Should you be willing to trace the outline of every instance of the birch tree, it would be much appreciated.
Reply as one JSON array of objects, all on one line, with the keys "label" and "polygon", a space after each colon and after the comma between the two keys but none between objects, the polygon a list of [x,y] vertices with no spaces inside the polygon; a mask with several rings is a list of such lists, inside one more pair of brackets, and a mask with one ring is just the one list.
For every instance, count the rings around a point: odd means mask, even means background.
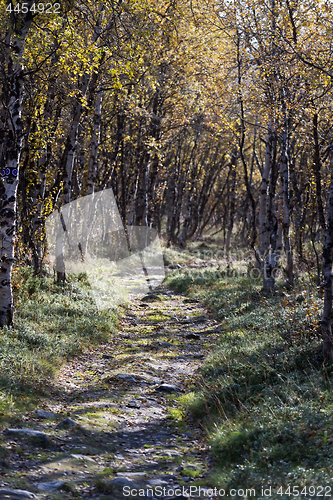
[{"label": "birch tree", "polygon": [[11,281],[11,276],[14,259],[14,245],[16,233],[17,190],[19,179],[19,170],[23,138],[22,103],[23,105],[25,79],[23,59],[25,44],[33,19],[31,8],[33,0],[26,2],[28,13],[16,15],[13,11],[13,2],[7,0],[7,8],[12,11],[7,17],[6,33],[1,52],[2,66],[0,109],[1,116],[0,131],[1,144],[0,148],[1,154],[0,203],[1,246],[0,251],[1,269],[0,292],[0,326],[9,325],[13,322],[14,308]]}]

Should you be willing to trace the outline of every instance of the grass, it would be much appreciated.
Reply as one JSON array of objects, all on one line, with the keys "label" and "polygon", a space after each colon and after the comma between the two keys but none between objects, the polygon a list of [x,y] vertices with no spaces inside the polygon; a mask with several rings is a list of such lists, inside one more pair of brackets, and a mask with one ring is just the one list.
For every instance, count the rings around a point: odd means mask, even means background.
[{"label": "grass", "polygon": [[10,415],[15,418],[15,412],[25,411],[34,403],[36,391],[42,393],[47,386],[46,382],[64,362],[80,354],[91,347],[107,341],[115,331],[117,323],[116,310],[98,311],[89,292],[89,288],[84,275],[69,276],[66,285],[57,285],[51,276],[34,277],[32,268],[16,268],[13,277],[13,287],[16,307],[15,322],[12,327],[1,328],[0,346],[0,419]]},{"label": "grass", "polygon": [[213,486],[224,488],[255,488],[260,492],[262,485],[272,485],[272,498],[290,498],[285,491],[289,484],[305,488],[314,484],[327,486],[332,482],[333,456],[333,398],[332,383],[333,367],[324,366],[318,329],[323,302],[317,296],[315,276],[307,275],[299,276],[295,287],[292,291],[279,282],[275,292],[263,294],[260,282],[248,276],[245,262],[235,262],[226,269],[211,268],[174,273],[168,276],[167,283],[176,290],[203,301],[221,323],[221,336],[218,346],[206,360],[199,377],[195,391],[181,397],[181,402],[206,431],[215,459],[215,467],[210,479]]}]

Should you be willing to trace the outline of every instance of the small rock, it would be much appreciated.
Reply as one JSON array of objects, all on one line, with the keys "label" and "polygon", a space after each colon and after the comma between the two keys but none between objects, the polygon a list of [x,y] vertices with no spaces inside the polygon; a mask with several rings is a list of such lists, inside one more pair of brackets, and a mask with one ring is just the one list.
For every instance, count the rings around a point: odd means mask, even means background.
[{"label": "small rock", "polygon": [[158,341],[151,343],[151,346],[162,347],[175,347],[172,343],[168,342]]},{"label": "small rock", "polygon": [[186,469],[191,470],[195,472],[198,472],[199,470],[196,466],[188,465],[187,464]]},{"label": "small rock", "polygon": [[43,491],[55,491],[62,487],[65,483],[66,482],[60,481],[52,481],[48,482],[43,482],[38,484],[38,490]]},{"label": "small rock", "polygon": [[138,306],[141,307],[149,307],[149,304],[145,303],[139,303]]},{"label": "small rock", "polygon": [[186,339],[191,339],[196,340],[200,339],[200,335],[199,335],[195,333],[191,333],[187,335],[186,334]]},{"label": "small rock", "polygon": [[204,354],[193,354],[193,358],[196,359],[200,359],[204,358]]},{"label": "small rock", "polygon": [[138,489],[141,487],[126,477],[117,477],[107,482],[108,487],[110,485],[111,485],[118,489],[120,489],[126,486],[127,486],[134,489]]},{"label": "small rock", "polygon": [[168,266],[170,270],[171,269],[180,269],[181,267],[181,265],[177,264],[172,264]]},{"label": "small rock", "polygon": [[144,472],[119,472],[115,474],[117,477],[134,478],[141,478],[146,476],[147,474]]},{"label": "small rock", "polygon": [[141,406],[139,402],[135,400],[133,400],[129,401],[126,405],[127,407],[132,408],[137,408],[137,409],[141,408]]},{"label": "small rock", "polygon": [[175,480],[176,478],[176,476],[172,474],[162,474],[161,476],[160,474],[160,479],[168,481]]},{"label": "small rock", "polygon": [[117,378],[128,381],[133,382],[137,382],[137,378],[134,375],[130,374],[124,374],[120,373],[116,375],[117,377]]},{"label": "small rock", "polygon": [[113,356],[104,354],[102,355],[102,359],[113,359]]},{"label": "small rock", "polygon": [[147,484],[147,487],[151,486],[152,487],[167,485],[168,484],[167,481],[159,479],[150,479]]},{"label": "small rock", "polygon": [[92,458],[88,456],[79,454],[71,454],[70,457],[71,458],[82,460],[86,460],[89,461],[94,462],[96,461]]},{"label": "small rock", "polygon": [[2,488],[1,488],[0,489],[0,500],[24,500],[29,499],[33,500],[38,498],[34,493],[24,490]]},{"label": "small rock", "polygon": [[40,418],[47,419],[51,419],[55,418],[55,414],[51,412],[40,409],[36,411],[36,415]]},{"label": "small rock", "polygon": [[70,418],[67,418],[58,423],[58,424],[56,427],[56,429],[67,429],[71,427],[74,427],[79,425],[76,421]]},{"label": "small rock", "polygon": [[176,470],[176,472],[180,472],[183,471],[184,467],[183,466],[179,466]]},{"label": "small rock", "polygon": [[45,433],[35,430],[28,428],[23,428],[19,429],[6,429],[5,434],[6,436],[10,436],[14,438],[18,436],[28,437],[29,438],[37,444],[42,446],[43,447],[50,447],[52,444],[48,437]]},{"label": "small rock", "polygon": [[183,301],[185,303],[183,304],[199,303],[200,303],[200,300],[198,299],[192,298],[188,298]]},{"label": "small rock", "polygon": [[178,386],[171,384],[161,384],[157,389],[156,387],[156,391],[172,393],[173,392],[181,392],[181,390]]},{"label": "small rock", "polygon": [[216,333],[220,334],[222,332],[218,329],[211,329],[207,330],[198,332],[197,333],[201,335],[208,334],[212,334]]},{"label": "small rock", "polygon": [[154,294],[150,294],[145,296],[140,300],[143,302],[151,302],[156,300],[160,301],[161,299],[158,295]]},{"label": "small rock", "polygon": [[193,316],[192,319],[193,322],[196,323],[206,322],[209,321],[209,317],[208,319],[207,316],[203,315],[199,315],[197,316]]},{"label": "small rock", "polygon": [[180,453],[175,451],[167,451],[163,453],[162,456],[175,457],[180,457],[184,456]]},{"label": "small rock", "polygon": [[187,477],[184,477],[182,478],[184,482],[188,482],[190,479],[190,478],[186,476]]}]

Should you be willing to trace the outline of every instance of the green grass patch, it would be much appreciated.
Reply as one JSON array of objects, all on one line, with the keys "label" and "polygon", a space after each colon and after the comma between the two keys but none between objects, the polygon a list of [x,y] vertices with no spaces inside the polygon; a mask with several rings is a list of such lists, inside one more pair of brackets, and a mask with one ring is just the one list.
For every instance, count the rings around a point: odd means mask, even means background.
[{"label": "green grass patch", "polygon": [[[216,464],[211,480],[212,484],[225,488],[259,488],[263,485],[272,485],[272,489],[290,484],[301,486],[330,484],[333,465],[333,368],[323,364],[318,328],[323,302],[318,298],[312,275],[298,277],[296,287],[291,291],[278,282],[275,292],[265,294],[261,290],[261,283],[239,270],[236,265],[229,267],[228,272],[216,268],[188,271],[182,274],[176,273],[168,277],[167,283],[175,289],[184,292],[195,298],[200,298],[221,322],[222,333],[217,346],[202,367],[195,391],[185,396],[180,401],[206,429]],[[271,498],[285,498],[281,494]]]},{"label": "green grass patch", "polygon": [[89,292],[89,286],[82,277],[69,276],[65,285],[57,285],[51,276],[34,277],[32,268],[20,268],[15,270],[13,280],[16,312],[14,326],[1,328],[0,345],[0,418],[7,414],[14,415],[14,406],[19,411],[28,410],[36,392],[44,390],[47,386],[46,382],[66,360],[78,355],[90,347],[107,341],[116,330],[117,318],[115,309],[98,311]]}]

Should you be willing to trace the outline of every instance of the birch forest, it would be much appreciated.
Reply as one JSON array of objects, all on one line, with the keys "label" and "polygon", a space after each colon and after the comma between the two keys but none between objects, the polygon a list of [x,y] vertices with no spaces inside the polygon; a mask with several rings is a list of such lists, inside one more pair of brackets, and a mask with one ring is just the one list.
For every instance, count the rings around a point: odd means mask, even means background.
[{"label": "birch forest", "polygon": [[0,1],[0,196],[1,242],[0,326],[12,324],[14,309],[11,281],[13,266],[17,260],[32,266],[36,275],[40,274],[47,251],[44,222],[50,213],[80,197],[112,187],[124,226],[144,226],[155,228],[168,247],[186,248],[189,242],[203,237],[206,232],[222,231],[222,246],[227,252],[236,246],[251,248],[265,290],[274,289],[276,271],[281,270],[287,283],[293,288],[295,271],[312,268],[318,271],[318,287],[326,297],[321,324],[325,356],[333,362],[332,312],[333,180],[332,106],[332,84],[333,72],[332,39],[333,12],[331,0],[196,0],[190,1],[120,0],[116,1],[64,0],[60,3]]},{"label": "birch forest", "polygon": [[333,0],[0,0],[0,500],[61,500],[188,499],[283,500],[333,497]]}]

